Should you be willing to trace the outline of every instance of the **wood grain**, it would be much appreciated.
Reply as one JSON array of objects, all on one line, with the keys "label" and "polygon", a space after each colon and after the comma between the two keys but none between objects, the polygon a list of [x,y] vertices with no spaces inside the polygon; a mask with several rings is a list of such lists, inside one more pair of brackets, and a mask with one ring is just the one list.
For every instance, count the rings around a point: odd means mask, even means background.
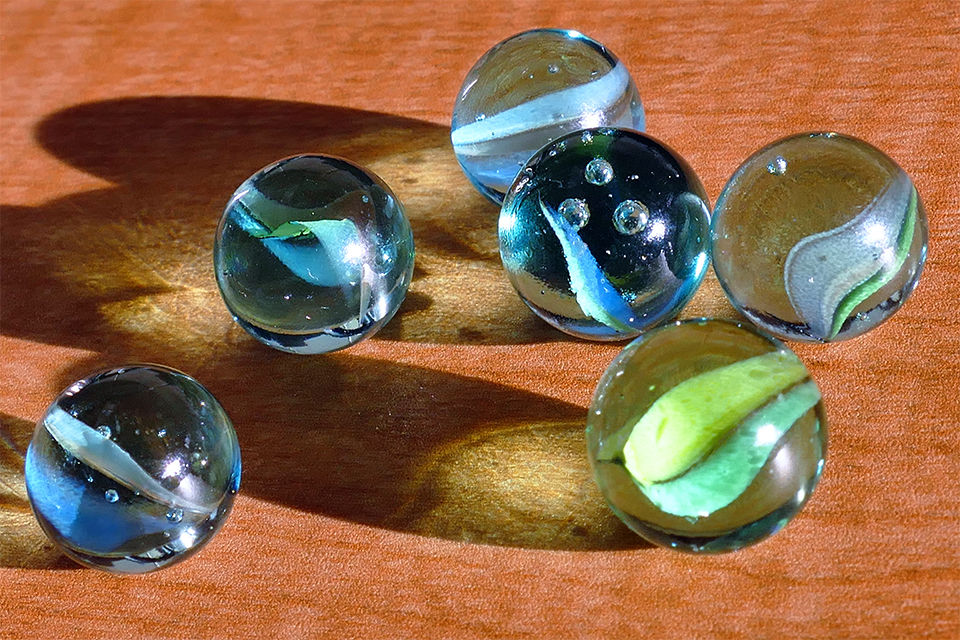
[{"label": "wood grain", "polygon": [[[637,3],[409,3],[119,1],[41,3],[0,1],[0,386],[0,637],[660,638],[835,637],[960,637],[960,535],[958,419],[960,264],[960,12],[953,0],[870,3],[799,0]],[[828,467],[816,495],[792,524],[768,542],[732,555],[700,559],[652,548],[628,532],[604,507],[583,456],[582,425],[594,385],[620,347],[567,339],[533,317],[514,294],[498,263],[495,209],[476,193],[459,171],[447,138],[449,111],[464,74],[489,45],[535,25],[576,28],[606,43],[631,68],[645,102],[649,131],[686,156],[714,199],[735,167],[760,145],[796,131],[833,129],[869,140],[897,160],[913,176],[930,217],[930,257],[918,290],[903,309],[879,329],[846,344],[795,346],[824,391],[831,431]],[[59,390],[91,369],[131,361],[158,361],[193,374],[219,398],[235,421],[244,455],[243,491],[223,532],[195,559],[157,574],[125,579],[75,567],[58,556],[30,517],[22,485],[22,457],[34,423]],[[211,267],[212,237],[221,209],[237,184],[271,160],[308,150],[342,155],[371,168],[389,183],[406,205],[418,247],[414,282],[399,315],[375,338],[336,355],[298,358],[262,347],[233,325],[217,294]],[[711,274],[683,315],[736,316]]]}]

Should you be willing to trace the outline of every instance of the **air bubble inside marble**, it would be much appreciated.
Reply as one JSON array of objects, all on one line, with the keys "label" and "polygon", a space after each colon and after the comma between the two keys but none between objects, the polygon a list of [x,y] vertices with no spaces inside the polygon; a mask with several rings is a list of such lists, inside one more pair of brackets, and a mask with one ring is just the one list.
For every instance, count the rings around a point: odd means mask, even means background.
[{"label": "air bubble inside marble", "polygon": [[544,147],[530,158],[508,191],[499,220],[500,253],[506,272],[521,298],[537,315],[556,328],[578,337],[599,340],[624,340],[675,316],[695,293],[708,265],[708,205],[702,184],[686,162],[663,144],[637,131],[604,127],[573,132]]},{"label": "air bubble inside marble", "polygon": [[[39,422],[27,451],[25,473],[27,489],[33,510],[45,533],[69,556],[82,564],[117,573],[140,573],[158,569],[190,557],[211,539],[227,518],[240,482],[241,467],[239,446],[231,422],[217,400],[194,379],[178,371],[156,365],[131,365],[95,373],[71,386],[52,403]],[[199,466],[184,464],[195,453],[209,463]]]},{"label": "air bubble inside marble", "polygon": [[[536,29],[515,35],[494,46],[478,60],[465,78],[454,107],[451,125],[451,139],[455,154],[466,176],[480,192],[498,205],[519,171],[534,152],[549,142],[571,132],[602,126],[621,127],[642,131],[646,125],[644,111],[636,85],[623,63],[603,45],[574,30]],[[604,180],[602,172],[597,179]]]},{"label": "air bubble inside marble", "polygon": [[301,354],[319,354],[346,348],[375,334],[396,314],[412,279],[414,256],[413,234],[399,199],[378,176],[346,160],[330,156],[304,155],[284,159],[263,168],[239,186],[223,212],[215,239],[214,268],[222,298],[237,323],[257,340],[279,350]]}]

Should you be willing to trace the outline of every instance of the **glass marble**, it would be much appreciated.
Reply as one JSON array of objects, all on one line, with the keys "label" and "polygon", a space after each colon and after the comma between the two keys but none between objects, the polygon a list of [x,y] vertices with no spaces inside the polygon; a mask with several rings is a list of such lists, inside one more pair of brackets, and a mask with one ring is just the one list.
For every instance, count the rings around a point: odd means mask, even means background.
[{"label": "glass marble", "polygon": [[495,203],[500,204],[506,191],[519,171],[534,152],[552,140],[572,131],[603,126],[630,128],[642,131],[645,125],[644,111],[635,83],[623,63],[601,44],[575,31],[551,29],[536,29],[515,35],[496,45],[480,58],[466,76],[454,107],[451,128],[451,140],[455,154],[464,172],[478,190]]},{"label": "glass marble", "polygon": [[568,134],[545,146],[531,158],[507,193],[498,223],[501,259],[511,282],[525,303],[549,324],[572,335],[593,340],[623,340],[676,315],[694,294],[708,266],[709,207],[703,186],[689,165],[667,146],[644,134],[629,130],[602,128]]},{"label": "glass marble", "polygon": [[918,283],[926,256],[928,236],[926,216],[918,194],[908,175],[888,156],[862,140],[832,133],[806,133],[782,139],[758,151],[741,165],[720,194],[713,216],[711,239],[715,273],[734,306],[755,324],[784,339],[825,342],[844,340],[873,329],[900,308]]},{"label": "glass marble", "polygon": [[25,479],[31,506],[44,531],[69,557],[87,566],[118,573],[142,573],[162,568],[192,556],[214,536],[228,517],[240,484],[241,462],[237,438],[227,414],[210,392],[194,379],[179,371],[156,365],[130,365],[98,372],[69,386],[48,408],[39,422],[26,454]]},{"label": "glass marble", "polygon": [[586,433],[588,452],[596,481],[614,512],[633,530],[654,544],[692,553],[715,553],[732,551],[757,542],[780,530],[801,509],[815,488],[824,465],[828,430],[819,391],[802,362],[779,341],[748,326],[718,320],[696,319],[669,325],[650,331],[628,345],[606,370],[597,388],[589,411]]},{"label": "glass marble", "polygon": [[405,296],[412,277],[414,261],[414,239],[401,202],[379,177],[359,166],[341,158],[319,155],[301,155],[278,161],[255,173],[236,190],[226,207],[216,233],[214,260],[217,282],[224,301],[237,323],[258,340],[280,350],[304,355],[340,350],[374,334],[394,316]]}]

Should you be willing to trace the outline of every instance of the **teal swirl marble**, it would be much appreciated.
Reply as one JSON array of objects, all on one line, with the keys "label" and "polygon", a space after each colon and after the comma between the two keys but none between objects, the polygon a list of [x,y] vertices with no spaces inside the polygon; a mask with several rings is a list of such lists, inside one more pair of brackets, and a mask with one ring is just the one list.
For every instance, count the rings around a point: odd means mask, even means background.
[{"label": "teal swirl marble", "polygon": [[826,449],[826,421],[819,390],[801,361],[781,343],[768,335],[725,321],[700,319],[677,323],[645,333],[629,345],[608,368],[597,387],[587,420],[588,452],[597,483],[612,508],[629,527],[655,544],[690,552],[712,553],[736,550],[772,535],[796,514],[810,496],[822,472]]},{"label": "teal swirl marble", "polygon": [[715,271],[731,302],[751,321],[783,338],[824,342],[848,339],[872,329],[898,310],[917,285],[926,257],[928,236],[926,215],[912,180],[889,157],[863,141],[829,132],[791,136],[758,151],[737,170],[722,192],[713,215],[711,239]]},{"label": "teal swirl marble", "polygon": [[694,294],[707,268],[708,210],[705,192],[694,172],[677,154],[656,140],[635,131],[601,128],[565,135],[537,152],[521,171],[505,198],[499,221],[500,253],[506,272],[521,298],[536,314],[555,327],[577,337],[599,340],[623,340],[676,315]]},{"label": "teal swirl marble", "polygon": [[541,201],[540,208],[543,215],[553,230],[561,246],[563,255],[569,269],[570,277],[570,287],[576,297],[576,301],[589,317],[616,331],[629,334],[633,331],[629,323],[635,319],[635,314],[603,273],[588,246],[578,235],[579,227],[569,223],[562,216]]},{"label": "teal swirl marble", "polygon": [[611,126],[643,130],[645,125],[644,111],[636,86],[625,66],[601,44],[575,31],[550,29],[537,29],[517,34],[492,47],[468,72],[456,101],[451,122],[451,142],[457,158],[466,175],[480,192],[499,205],[520,169],[535,151],[561,135],[590,127]]},{"label": "teal swirl marble", "polygon": [[226,520],[239,487],[241,471],[240,450],[231,422],[217,400],[193,378],[175,370],[155,365],[129,365],[96,373],[69,386],[50,406],[39,421],[26,455],[25,474],[28,496],[41,527],[66,555],[85,565],[116,573],[141,573],[163,568],[192,556],[214,536]]},{"label": "teal swirl marble", "polygon": [[238,324],[263,343],[278,349],[296,353],[321,353],[342,349],[370,336],[391,319],[404,298],[412,276],[414,249],[412,233],[399,200],[378,177],[339,157],[305,155],[279,161],[258,172],[239,187],[225,209],[218,228],[214,251],[215,272],[222,297]]}]

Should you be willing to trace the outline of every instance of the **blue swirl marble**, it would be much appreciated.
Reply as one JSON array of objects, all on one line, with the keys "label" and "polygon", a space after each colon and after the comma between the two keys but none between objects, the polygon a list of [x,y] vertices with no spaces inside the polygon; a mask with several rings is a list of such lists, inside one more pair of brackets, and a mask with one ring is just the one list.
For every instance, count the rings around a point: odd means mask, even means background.
[{"label": "blue swirl marble", "polygon": [[708,266],[708,206],[704,189],[690,167],[670,149],[644,134],[628,130],[601,128],[567,134],[542,149],[531,158],[506,194],[499,221],[500,254],[507,274],[521,298],[536,314],[561,331],[586,339],[617,340],[628,338],[677,315],[695,292]]},{"label": "blue swirl marble", "polygon": [[28,496],[42,529],[68,556],[85,565],[118,573],[142,573],[162,568],[192,556],[213,537],[226,520],[240,484],[241,466],[239,445],[228,416],[213,396],[199,382],[180,372],[156,365],[130,365],[96,373],[71,385],[53,402],[39,421],[26,455],[25,474]]},{"label": "blue swirl marble", "polygon": [[496,45],[477,62],[465,78],[454,108],[451,126],[451,142],[457,158],[466,175],[480,192],[497,204],[501,204],[505,192],[525,162],[543,145],[564,134],[592,127],[611,126],[643,130],[645,125],[644,110],[636,87],[626,67],[601,44],[575,31],[548,29],[538,29],[518,34]]},{"label": "blue swirl marble", "polygon": [[399,308],[412,278],[414,251],[412,232],[399,200],[379,178],[346,160],[325,156],[296,156],[268,166],[243,183],[227,205],[218,227],[214,253],[215,272],[223,300],[239,325],[260,341],[280,350],[303,354],[328,352],[344,348],[370,336],[389,321]]}]

